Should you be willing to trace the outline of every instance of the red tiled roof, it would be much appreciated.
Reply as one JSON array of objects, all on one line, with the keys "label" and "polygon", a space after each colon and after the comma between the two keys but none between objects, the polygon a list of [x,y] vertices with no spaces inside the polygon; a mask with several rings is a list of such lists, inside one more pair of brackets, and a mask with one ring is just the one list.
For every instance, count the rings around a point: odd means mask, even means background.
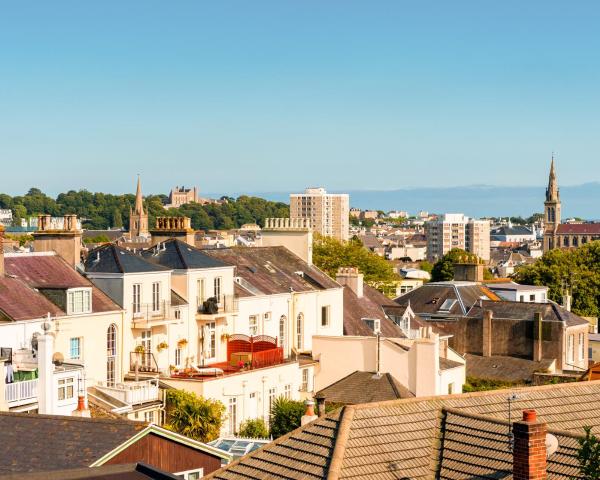
[{"label": "red tiled roof", "polygon": [[583,234],[596,235],[600,235],[600,223],[586,223],[582,224],[560,224],[557,229],[557,234],[572,234],[579,235]]},{"label": "red tiled roof", "polygon": [[5,257],[5,265],[6,273],[12,275],[21,279],[34,288],[56,288],[61,289],[83,287],[90,287],[90,282],[81,275],[58,255],[38,255],[17,254]]},{"label": "red tiled roof", "polygon": [[53,316],[61,316],[65,313],[41,294],[28,286],[20,280],[9,277],[0,277],[0,311],[12,320],[16,321],[43,318],[49,313]]},{"label": "red tiled roof", "polygon": [[38,255],[16,254],[5,257],[5,265],[6,273],[21,280],[32,288],[39,289],[62,289],[84,287],[92,287],[92,309],[94,313],[98,313],[121,310],[121,308],[106,295],[72,267],[61,257],[57,255]]}]

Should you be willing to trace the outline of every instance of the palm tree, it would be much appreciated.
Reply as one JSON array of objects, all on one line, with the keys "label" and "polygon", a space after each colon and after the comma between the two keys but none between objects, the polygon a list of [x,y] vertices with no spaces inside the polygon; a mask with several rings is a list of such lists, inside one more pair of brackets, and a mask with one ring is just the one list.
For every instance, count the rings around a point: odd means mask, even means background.
[{"label": "palm tree", "polygon": [[202,442],[208,442],[218,438],[224,418],[225,408],[223,404],[219,401],[199,397],[192,393],[177,390],[167,391],[167,422],[165,427],[173,431]]}]

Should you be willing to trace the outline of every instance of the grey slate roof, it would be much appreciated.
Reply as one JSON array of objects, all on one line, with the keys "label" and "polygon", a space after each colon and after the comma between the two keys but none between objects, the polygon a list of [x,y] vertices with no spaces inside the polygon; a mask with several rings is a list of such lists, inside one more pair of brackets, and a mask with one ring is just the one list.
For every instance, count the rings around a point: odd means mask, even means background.
[{"label": "grey slate roof", "polygon": [[381,330],[382,335],[386,337],[394,337],[405,338],[406,336],[398,326],[384,314],[384,306],[389,306],[394,307],[398,305],[375,289],[365,284],[363,287],[363,297],[359,299],[349,286],[344,286],[343,331],[344,335],[359,336],[373,336],[374,332],[368,327],[362,318],[372,318],[380,320]]},{"label": "grey slate roof", "polygon": [[484,357],[480,355],[467,354],[465,354],[466,366],[466,375],[477,378],[513,382],[521,382],[532,381],[534,372],[546,372],[554,361],[551,360],[536,361],[508,356],[498,356]]},{"label": "grey slate roof", "polygon": [[[508,422],[507,396],[513,392],[518,396],[512,404],[513,422],[523,409],[536,408],[540,420],[548,423],[549,429],[557,433],[561,447],[549,460],[550,479],[564,479],[579,478],[573,467],[576,436],[582,434],[584,425],[591,425],[595,433],[600,433],[600,417],[596,411],[600,397],[600,381],[592,381],[432,397],[407,399],[348,406],[315,421],[215,472],[206,478],[229,479],[326,479],[328,474],[336,473],[332,478],[381,480],[388,479],[481,478],[481,469],[500,471],[505,467],[506,454],[495,449],[502,441],[502,422]],[[491,476],[487,478],[511,478],[511,476]],[[481,416],[483,424],[474,416]]]},{"label": "grey slate roof", "polygon": [[[434,316],[439,317],[454,317],[464,315],[468,312],[473,305],[481,299],[496,301],[500,300],[498,296],[486,287],[477,283],[448,281],[449,282],[433,282],[427,283],[395,299],[398,304],[403,305],[409,304],[414,312],[418,315],[425,318]],[[440,309],[446,300],[457,300],[448,311]]]},{"label": "grey slate roof", "polygon": [[10,473],[58,470],[88,466],[145,428],[146,423],[121,420],[96,419],[61,416],[0,412],[0,430],[2,434],[2,447],[0,451],[0,474]]},{"label": "grey slate roof", "polygon": [[327,403],[331,403],[349,405],[399,399],[400,398],[410,398],[415,396],[410,391],[390,374],[386,373],[376,376],[375,372],[356,371],[317,392],[316,396],[320,396],[324,397]]},{"label": "grey slate roof", "polygon": [[171,269],[147,261],[140,256],[130,251],[113,244],[104,244],[90,251],[84,263],[86,272],[91,273],[141,273],[163,271],[167,271]]},{"label": "grey slate roof", "polygon": [[184,242],[179,239],[171,238],[152,247],[141,252],[142,257],[150,262],[172,269],[195,269],[218,268],[227,267],[231,265],[210,256],[201,250]]},{"label": "grey slate roof", "polygon": [[470,318],[482,318],[484,310],[490,310],[493,314],[493,318],[528,320],[534,321],[535,313],[542,313],[542,317],[544,321],[548,321],[565,322],[567,326],[588,325],[588,321],[568,311],[554,302],[542,303],[523,302],[507,301],[506,300],[499,302],[483,301],[473,306],[467,316]]}]

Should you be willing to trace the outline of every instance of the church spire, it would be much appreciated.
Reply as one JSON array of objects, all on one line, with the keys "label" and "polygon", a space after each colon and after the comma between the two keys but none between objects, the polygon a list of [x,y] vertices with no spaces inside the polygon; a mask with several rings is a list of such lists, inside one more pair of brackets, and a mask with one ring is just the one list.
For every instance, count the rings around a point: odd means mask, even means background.
[{"label": "church spire", "polygon": [[551,202],[555,202],[559,201],[559,192],[558,187],[555,170],[554,158],[554,154],[552,154],[551,166],[550,170],[548,187],[546,193],[546,201]]},{"label": "church spire", "polygon": [[141,189],[141,184],[140,175],[138,174],[137,188],[136,193],[136,197],[135,204],[134,213],[140,215],[144,213],[143,208],[143,199]]}]

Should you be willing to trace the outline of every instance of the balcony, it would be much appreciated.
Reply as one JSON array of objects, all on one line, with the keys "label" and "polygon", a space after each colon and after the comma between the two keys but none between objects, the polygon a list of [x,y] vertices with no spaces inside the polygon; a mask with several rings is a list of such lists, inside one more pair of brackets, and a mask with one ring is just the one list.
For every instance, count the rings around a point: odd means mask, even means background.
[{"label": "balcony", "polygon": [[158,380],[151,380],[126,382],[110,386],[101,381],[96,388],[107,395],[129,405],[137,405],[148,402],[156,401],[160,398],[159,393]]},{"label": "balcony", "polygon": [[9,408],[36,402],[37,400],[37,395],[38,379],[31,380],[17,381],[13,383],[7,383],[5,386],[5,399],[9,406]]},{"label": "balcony", "polygon": [[205,300],[199,297],[197,299],[197,313],[196,318],[199,320],[214,320],[218,317],[221,317],[230,314],[236,314],[239,310],[239,300],[237,295],[221,295],[219,298],[215,297],[211,297]]},{"label": "balcony", "polygon": [[214,363],[198,367],[188,368],[171,373],[171,379],[189,379],[207,381],[226,376],[287,363],[283,355],[283,348],[277,345],[277,338],[263,335],[251,337],[241,334],[230,335],[227,345],[227,362]]},{"label": "balcony", "polygon": [[166,301],[161,301],[157,303],[142,304],[136,303],[131,304],[134,328],[146,328],[151,326],[155,326],[178,321],[170,313],[170,302]]},{"label": "balcony", "polygon": [[159,373],[159,369],[154,354],[150,352],[130,352],[130,372],[142,373],[157,374]]}]

